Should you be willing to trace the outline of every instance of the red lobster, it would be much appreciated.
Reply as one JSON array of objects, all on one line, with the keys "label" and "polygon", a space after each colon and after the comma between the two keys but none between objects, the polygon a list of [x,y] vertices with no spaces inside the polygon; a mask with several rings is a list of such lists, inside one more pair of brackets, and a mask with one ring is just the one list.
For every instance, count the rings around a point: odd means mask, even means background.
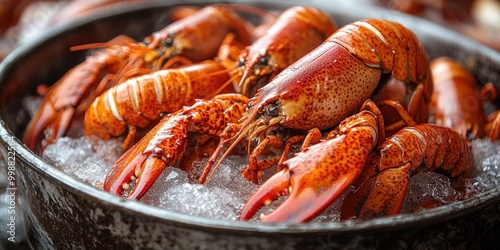
[{"label": "red lobster", "polygon": [[84,133],[88,136],[95,135],[106,140],[113,136],[120,136],[126,132],[128,133],[122,144],[123,149],[128,149],[136,136],[136,127],[143,128],[158,120],[162,113],[173,113],[187,105],[192,105],[196,99],[209,97],[223,85],[230,80],[228,72],[220,63],[210,60],[174,69],[167,69],[133,78],[111,88],[95,99],[85,114],[84,123]]},{"label": "red lobster", "polygon": [[[139,199],[149,188],[164,169],[177,163],[184,155],[189,137],[188,133],[195,132],[214,137],[218,137],[230,122],[235,122],[240,118],[246,107],[249,98],[242,95],[236,94],[217,95],[213,100],[199,100],[193,105],[166,116],[137,143],[123,154],[111,168],[106,177],[104,184],[104,190],[118,195],[122,195],[124,191],[127,191],[126,197],[130,199]],[[135,181],[135,186],[130,190],[130,182]]]},{"label": "red lobster", "polygon": [[[228,130],[233,131],[233,137],[221,138],[221,142],[208,161],[199,182],[205,183],[210,174],[239,142],[246,137],[249,142],[255,139],[261,140],[279,127],[304,131],[314,128],[323,129],[334,127],[347,116],[353,114],[371,95],[383,96],[383,99],[401,99],[401,96],[381,95],[376,92],[377,88],[383,90],[385,86],[381,81],[382,74],[390,74],[389,81],[392,86],[400,86],[404,90],[402,103],[414,119],[419,123],[427,121],[428,113],[427,103],[429,102],[432,91],[432,81],[428,64],[428,57],[420,43],[412,32],[400,24],[386,20],[368,19],[344,26],[331,35],[325,42],[278,74],[270,83],[259,89],[256,95],[250,100],[249,107],[238,124],[231,125]],[[219,155],[229,142],[231,144],[216,165],[215,163]],[[250,166],[250,169],[258,169],[258,166]],[[389,86],[385,89],[393,89]]]},{"label": "red lobster", "polygon": [[309,7],[295,6],[282,12],[279,16],[261,37],[253,43],[242,50],[239,59],[236,63],[237,69],[236,73],[241,78],[239,84],[235,86],[236,91],[247,96],[253,96],[256,90],[264,85],[278,73],[322,43],[328,37],[335,31],[336,27],[333,21],[329,15],[313,7]]},{"label": "red lobster", "polygon": [[[410,172],[424,163],[427,167],[433,169],[441,168],[450,172],[452,176],[457,176],[472,166],[472,153],[466,140],[455,132],[448,128],[430,124],[424,124],[404,128],[385,141],[384,122],[380,111],[374,103],[369,100],[364,104],[361,112],[346,119],[328,136],[332,138],[306,148],[294,157],[284,162],[285,169],[279,172],[266,181],[245,205],[239,219],[248,220],[264,205],[269,204],[279,196],[288,194],[287,199],[272,212],[259,218],[266,222],[302,222],[309,221],[326,208],[341,195],[353,184],[358,188],[355,194],[350,197],[353,201],[348,202],[344,207],[351,208],[359,203],[364,204],[360,217],[365,218],[399,213],[406,193]],[[402,114],[407,124],[416,125],[412,120]],[[363,203],[361,197],[369,192],[368,199]],[[406,112],[399,108],[400,112]]]},{"label": "red lobster", "polygon": [[[93,99],[111,85],[115,84],[121,80],[140,74],[148,73],[156,69],[161,68],[163,64],[174,64],[168,61],[174,58],[184,58],[175,61],[198,61],[212,59],[216,55],[221,43],[229,33],[234,33],[239,41],[244,44],[249,44],[250,40],[249,26],[240,16],[222,5],[214,5],[203,8],[196,13],[172,23],[163,29],[145,38],[142,43],[137,43],[129,38],[119,38],[120,42],[115,40],[105,44],[106,48],[93,53],[83,62],[69,71],[57,82],[51,87],[45,96],[37,112],[28,125],[23,140],[31,150],[36,151],[41,140],[43,140],[40,151],[46,146],[65,134],[73,118],[81,116]],[[116,75],[115,80],[109,81]]]},{"label": "red lobster", "polygon": [[465,137],[474,139],[483,137],[487,134],[490,139],[495,140],[499,139],[500,123],[500,113],[495,113],[488,119],[483,108],[484,101],[491,100],[497,98],[497,93],[492,83],[487,83],[479,91],[477,88],[477,81],[470,71],[457,61],[451,58],[445,57],[440,57],[431,61],[430,65],[433,78],[434,88],[430,105],[433,114],[435,118],[435,123],[452,128]]},{"label": "red lobster", "polygon": [[348,219],[358,218],[365,219],[398,214],[401,210],[407,192],[408,184],[411,175],[419,171],[434,171],[446,173],[453,178],[470,173],[474,163],[471,145],[462,135],[447,127],[428,123],[403,128],[383,142],[369,157],[366,165],[361,175],[354,184],[355,191],[347,196],[343,204],[341,218]]},{"label": "red lobster", "polygon": [[[225,82],[229,83],[227,73],[218,63],[205,61],[204,63],[187,66],[177,69],[169,69],[132,79],[111,88],[96,99],[85,114],[85,135],[96,135],[103,139],[121,135],[128,129],[128,135],[122,144],[124,148],[128,148],[134,137],[137,127],[143,127],[158,119],[161,113],[173,112],[185,105],[192,105],[195,99],[209,97]],[[234,62],[238,64],[245,62],[238,67],[238,71],[245,70],[245,89],[254,81],[265,82],[269,76],[278,72],[317,46],[334,31],[334,23],[328,15],[313,8],[305,7],[295,7],[284,11],[266,34],[241,52],[241,62]],[[225,56],[223,47],[218,56],[219,61],[224,62],[234,51]],[[315,17],[313,23],[303,16]],[[301,35],[296,35],[299,29]],[[232,77],[238,77],[237,73]],[[250,94],[246,90],[245,95]],[[231,64],[228,70],[232,68]]]}]

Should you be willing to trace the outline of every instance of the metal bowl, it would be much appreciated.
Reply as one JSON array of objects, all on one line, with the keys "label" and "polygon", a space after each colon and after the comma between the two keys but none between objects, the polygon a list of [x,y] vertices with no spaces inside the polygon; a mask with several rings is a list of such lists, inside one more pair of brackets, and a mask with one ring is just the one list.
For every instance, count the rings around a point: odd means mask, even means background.
[{"label": "metal bowl", "polygon": [[[166,25],[165,21],[171,7],[180,4],[210,4],[218,1],[166,1],[162,2],[150,2],[102,16],[97,16],[53,30],[16,50],[3,61],[0,68],[1,106],[0,129],[1,147],[4,152],[14,152],[17,187],[17,205],[22,208],[29,245],[34,249],[197,249],[317,249],[326,248],[377,249],[381,248],[404,249],[412,248],[477,249],[499,245],[498,233],[500,228],[500,186],[482,193],[473,198],[421,212],[376,219],[318,223],[292,224],[283,223],[269,224],[215,220],[171,212],[118,197],[80,182],[48,164],[28,149],[19,139],[28,121],[28,117],[20,108],[23,97],[34,92],[37,84],[53,82],[72,66],[83,60],[85,52],[69,52],[69,46],[107,40],[119,34],[127,34],[138,39]],[[449,56],[467,63],[480,82],[492,81],[500,84],[500,55],[492,50],[445,28],[414,17],[373,7],[333,1],[311,1],[308,5],[316,6],[330,13],[339,26],[357,20],[370,17],[390,19],[400,22],[413,30],[425,45],[430,57]],[[256,5],[265,8],[278,10],[301,4],[302,1],[235,1],[236,3]]]}]

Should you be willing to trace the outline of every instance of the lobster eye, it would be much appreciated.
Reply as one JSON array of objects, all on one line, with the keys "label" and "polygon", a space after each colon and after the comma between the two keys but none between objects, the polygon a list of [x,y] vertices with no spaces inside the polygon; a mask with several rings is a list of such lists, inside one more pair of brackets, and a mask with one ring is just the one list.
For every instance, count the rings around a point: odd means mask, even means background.
[{"label": "lobster eye", "polygon": [[279,108],[274,104],[270,104],[266,106],[266,111],[267,115],[271,116],[275,117],[273,116],[278,116],[279,112]]},{"label": "lobster eye", "polygon": [[269,62],[269,57],[271,56],[267,55],[262,56],[259,60],[259,65],[267,65]]},{"label": "lobster eye", "polygon": [[173,44],[173,39],[169,37],[169,38],[166,39],[164,43],[165,43],[165,47],[171,47]]},{"label": "lobster eye", "polygon": [[171,32],[172,33],[169,33],[167,37],[165,39],[163,43],[163,44],[165,47],[169,47],[173,46],[174,39],[175,37],[175,33]]},{"label": "lobster eye", "polygon": [[163,45],[165,47],[172,47],[173,43],[173,39],[172,37],[168,37],[164,40]]},{"label": "lobster eye", "polygon": [[240,57],[238,61],[238,66],[241,67],[245,65],[245,59],[242,57]]}]

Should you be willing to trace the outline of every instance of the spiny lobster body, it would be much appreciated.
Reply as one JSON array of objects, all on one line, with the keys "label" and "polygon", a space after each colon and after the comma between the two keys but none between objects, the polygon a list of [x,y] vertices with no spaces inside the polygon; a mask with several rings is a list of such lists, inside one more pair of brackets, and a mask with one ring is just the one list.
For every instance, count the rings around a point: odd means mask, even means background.
[{"label": "spiny lobster body", "polygon": [[167,69],[129,79],[125,82],[111,88],[95,99],[85,114],[84,123],[84,133],[88,136],[94,135],[102,139],[108,139],[112,136],[119,136],[127,132],[127,137],[123,140],[122,148],[127,149],[135,137],[136,127],[143,128],[159,120],[161,113],[173,113],[185,106],[194,104],[195,100],[208,97],[226,82],[230,80],[227,70],[217,62],[210,60],[174,69]]},{"label": "spiny lobster body", "polygon": [[[426,122],[428,117],[428,104],[432,93],[432,82],[427,55],[422,46],[412,32],[400,24],[386,20],[370,19],[353,23],[340,28],[322,44],[278,74],[271,82],[258,90],[256,95],[250,99],[249,108],[240,121],[237,131],[233,133],[234,137],[223,139],[215,153],[211,156],[199,181],[204,184],[219,155],[227,144],[231,144],[216,165],[215,169],[236,144],[245,138],[249,141],[269,135],[277,127],[307,131],[314,128],[323,129],[334,127],[346,117],[356,112],[363,103],[373,95],[389,99],[400,99],[412,118],[419,123]],[[403,85],[404,93],[403,98],[398,92],[392,92],[393,85]],[[384,88],[386,83],[381,82],[382,74],[390,74],[389,81],[392,85]],[[381,90],[386,93],[376,93]],[[389,113],[384,116],[395,114]]]},{"label": "spiny lobster body", "polygon": [[473,74],[463,65],[459,62],[449,57],[440,57],[431,61],[430,65],[432,73],[434,88],[430,105],[436,124],[438,124],[452,128],[463,136],[472,139],[481,138],[487,135],[490,139],[495,140],[499,139],[500,123],[500,113],[494,114],[488,119],[483,108],[484,103],[489,100],[494,100],[498,96],[495,88],[492,83],[487,83],[479,90],[478,83]]},{"label": "spiny lobster body", "polygon": [[398,214],[402,207],[411,174],[421,166],[425,166],[424,171],[446,171],[451,177],[456,177],[470,170],[473,165],[473,158],[470,145],[464,137],[449,128],[431,124],[416,124],[411,119],[404,122],[411,125],[400,130],[385,140],[385,127],[381,112],[372,101],[367,101],[359,113],[347,118],[331,133],[331,137],[317,144],[307,147],[293,157],[283,163],[285,168],[267,180],[247,202],[241,212],[240,220],[249,220],[262,206],[267,205],[282,195],[289,195],[273,212],[259,216],[263,222],[303,222],[311,220],[341,196],[353,184],[355,191],[347,196],[343,203],[342,218],[370,218]]},{"label": "spiny lobster body", "polygon": [[253,96],[258,89],[268,83],[274,76],[318,46],[335,31],[336,27],[334,22],[328,14],[322,11],[312,7],[295,6],[282,12],[265,33],[254,42],[242,50],[237,63],[237,69],[236,74],[240,75],[240,81],[234,88],[240,93],[249,96]]}]

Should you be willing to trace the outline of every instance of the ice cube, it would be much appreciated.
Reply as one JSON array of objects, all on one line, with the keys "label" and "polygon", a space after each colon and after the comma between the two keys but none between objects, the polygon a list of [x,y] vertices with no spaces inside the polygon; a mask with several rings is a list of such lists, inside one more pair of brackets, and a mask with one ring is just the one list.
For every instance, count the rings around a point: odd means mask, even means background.
[{"label": "ice cube", "polygon": [[402,213],[407,213],[433,207],[444,204],[447,204],[461,199],[462,197],[461,193],[454,189],[451,184],[450,178],[442,174],[431,172],[420,172],[410,178],[409,186],[403,206]]},{"label": "ice cube", "polygon": [[475,163],[475,167],[471,177],[468,181],[474,186],[475,192],[482,192],[500,186],[500,140],[493,143],[488,139],[481,139],[472,141]]},{"label": "ice cube", "polygon": [[205,185],[197,184],[190,180],[187,173],[175,167],[170,167],[164,170],[164,171],[146,194],[139,200],[144,203],[164,208],[169,210],[196,216],[201,216],[211,218],[229,220],[236,220],[245,201],[256,189],[256,185],[250,182],[239,175],[239,171],[244,160],[240,158],[230,157],[219,166],[219,167],[206,186]]},{"label": "ice cube", "polygon": [[86,137],[73,138],[67,137],[63,137],[58,139],[55,143],[48,145],[42,154],[42,158],[53,163],[55,167],[68,174],[84,182],[102,189],[104,179],[109,169],[122,153],[123,153],[117,140],[101,141],[103,140],[92,140]]}]

